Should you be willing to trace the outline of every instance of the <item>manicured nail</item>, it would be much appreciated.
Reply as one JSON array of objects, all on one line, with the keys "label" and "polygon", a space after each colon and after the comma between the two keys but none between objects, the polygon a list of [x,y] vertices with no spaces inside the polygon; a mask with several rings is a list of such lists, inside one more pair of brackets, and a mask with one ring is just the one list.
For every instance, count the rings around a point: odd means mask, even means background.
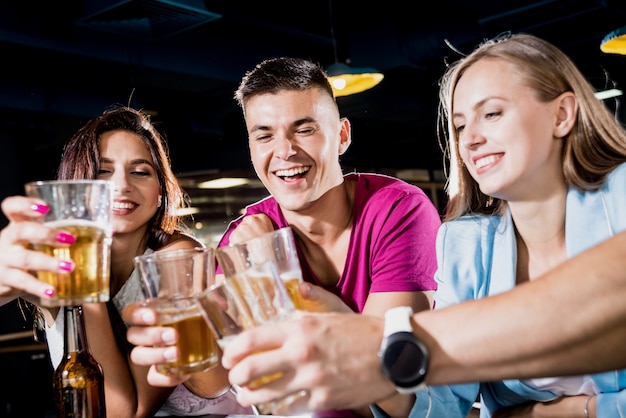
[{"label": "manicured nail", "polygon": [[31,210],[33,210],[33,211],[41,214],[45,214],[49,212],[50,207],[44,204],[32,204],[31,206]]},{"label": "manicured nail", "polygon": [[149,324],[154,322],[155,321],[154,314],[151,312],[145,312],[141,314],[141,319],[144,323]]},{"label": "manicured nail", "polygon": [[71,272],[74,268],[74,264],[72,261],[68,260],[62,260],[58,262],[58,267],[59,269],[67,272]]},{"label": "manicured nail", "polygon": [[161,336],[163,342],[167,344],[170,344],[175,342],[175,336],[173,331],[171,330],[167,330],[163,332]]},{"label": "manicured nail", "polygon": [[76,241],[76,237],[70,234],[63,232],[59,232],[56,238],[59,243],[70,244],[74,244]]},{"label": "manicured nail", "polygon": [[53,288],[49,288],[44,291],[44,295],[49,298],[52,298],[56,293],[55,289]]},{"label": "manicured nail", "polygon": [[168,361],[173,361],[177,360],[177,350],[175,346],[173,346],[164,350],[163,355],[164,359]]}]

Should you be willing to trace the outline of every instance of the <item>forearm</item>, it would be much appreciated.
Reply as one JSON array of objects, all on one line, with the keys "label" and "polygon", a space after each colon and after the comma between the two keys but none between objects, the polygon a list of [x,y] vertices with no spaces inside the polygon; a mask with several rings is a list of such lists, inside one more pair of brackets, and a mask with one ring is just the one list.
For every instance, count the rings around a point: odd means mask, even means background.
[{"label": "forearm", "polygon": [[[434,385],[598,372],[624,367],[626,363],[626,350],[620,350],[626,338],[626,267],[626,232],[560,266],[542,278],[496,296],[462,303],[434,311],[422,311],[413,315],[413,332],[429,347],[430,361],[425,383]],[[315,410],[354,407],[388,398],[394,394],[394,387],[383,375],[377,354],[382,340],[384,321],[378,316],[341,314],[306,314],[297,320],[246,330],[224,351],[223,364],[230,369],[229,379],[242,387],[258,376],[288,370],[293,378],[283,380],[282,395],[301,390],[309,390],[308,409]],[[245,404],[266,402],[277,397],[277,393],[261,387],[255,390],[244,388],[237,398]],[[570,326],[563,326],[564,321],[570,322]]]},{"label": "forearm", "polygon": [[[384,318],[386,311],[391,308],[399,306],[410,306],[416,312],[431,309],[434,291],[425,291],[423,292],[382,292],[370,293],[369,295],[362,314]],[[402,395],[397,393],[392,396],[377,403],[379,407],[387,413],[391,417],[403,417],[408,416],[415,400],[414,395]]]},{"label": "forearm", "polygon": [[[467,302],[436,311],[419,313],[414,316],[417,335],[428,344],[431,354],[431,362],[427,378],[429,384],[440,384],[511,378],[519,378],[586,373],[626,367],[626,351],[617,349],[626,339],[626,272],[626,233],[622,233],[561,265],[538,280],[517,287],[513,290],[493,297]],[[561,326],[565,320],[570,326]]]}]

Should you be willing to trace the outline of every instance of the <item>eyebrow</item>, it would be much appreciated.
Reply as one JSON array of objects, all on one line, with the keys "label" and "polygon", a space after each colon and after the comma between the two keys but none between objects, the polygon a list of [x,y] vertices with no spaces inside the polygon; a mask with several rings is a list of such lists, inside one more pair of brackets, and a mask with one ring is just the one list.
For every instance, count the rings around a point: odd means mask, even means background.
[{"label": "eyebrow", "polygon": [[[135,159],[130,161],[130,164],[133,165],[146,164],[152,166],[154,166],[153,162],[145,159]],[[115,162],[112,159],[103,157],[102,159],[101,157],[101,162],[106,163],[111,163]]]},{"label": "eyebrow", "polygon": [[[498,98],[495,96],[490,96],[484,98],[475,104],[471,107],[471,110],[475,110],[481,108],[488,101],[494,98]],[[462,114],[457,112],[452,113],[452,118],[459,117],[463,116],[462,115]]]},{"label": "eyebrow", "polygon": [[[316,122],[316,121],[317,120],[312,117],[305,117],[295,121],[290,124],[291,127],[298,127],[304,124]],[[271,129],[271,127],[267,125],[255,125],[250,129],[250,134],[251,134],[257,131],[267,131]]]}]

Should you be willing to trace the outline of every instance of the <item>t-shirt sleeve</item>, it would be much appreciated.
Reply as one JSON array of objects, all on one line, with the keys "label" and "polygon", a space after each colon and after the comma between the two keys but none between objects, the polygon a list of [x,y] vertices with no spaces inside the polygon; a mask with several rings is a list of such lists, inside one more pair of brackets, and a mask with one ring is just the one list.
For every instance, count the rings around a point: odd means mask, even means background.
[{"label": "t-shirt sleeve", "polygon": [[434,274],[436,270],[436,259],[435,246],[437,230],[440,225],[440,216],[431,200],[422,192],[412,191],[398,194],[395,198],[382,198],[377,219],[373,223],[371,231],[377,237],[372,241],[371,266],[371,292],[436,290],[436,283],[434,279]]}]

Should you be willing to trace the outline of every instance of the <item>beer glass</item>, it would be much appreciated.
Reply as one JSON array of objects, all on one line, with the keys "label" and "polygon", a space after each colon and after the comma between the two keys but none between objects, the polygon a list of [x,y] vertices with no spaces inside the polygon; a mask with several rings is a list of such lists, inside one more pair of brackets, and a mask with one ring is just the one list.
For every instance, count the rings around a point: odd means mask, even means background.
[{"label": "beer glass", "polygon": [[62,229],[76,236],[76,242],[68,247],[60,247],[38,244],[31,246],[35,249],[60,259],[70,259],[76,264],[72,272],[63,274],[46,271],[37,272],[38,279],[54,286],[57,293],[51,298],[41,298],[40,303],[44,306],[66,306],[79,305],[92,302],[105,302],[109,300],[110,250],[112,234],[113,183],[102,180],[64,180],[62,181],[39,181],[27,183],[24,188],[27,196],[38,198],[46,202],[50,209],[44,218],[44,224],[56,228]]},{"label": "beer glass", "polygon": [[297,310],[305,308],[297,286],[303,281],[301,269],[294,237],[291,227],[287,226],[251,239],[244,242],[221,247],[218,256],[220,266],[225,276],[231,276],[244,269],[271,260],[274,264]]},{"label": "beer glass", "polygon": [[[223,281],[212,286],[195,297],[200,307],[201,312],[217,338],[218,343],[223,349],[234,337],[245,329],[290,318],[296,314],[296,310],[274,263],[269,260],[263,263],[256,264],[225,277]],[[296,400],[301,394],[299,393],[268,404],[255,405],[257,412],[263,415],[278,413],[281,406],[288,405]],[[281,377],[283,373],[277,373],[270,376],[264,376],[252,382],[251,387],[257,387]],[[222,248],[216,250],[217,259],[223,258]]]},{"label": "beer glass", "polygon": [[158,364],[155,368],[162,374],[179,376],[207,370],[218,365],[218,349],[215,338],[202,316],[194,296],[215,283],[215,257],[214,250],[210,248],[196,248],[194,249],[166,250],[135,257],[134,261],[141,274],[142,289],[146,299],[145,304],[157,312],[157,325],[176,329],[179,336],[176,345],[180,353],[179,359],[173,362]]}]

